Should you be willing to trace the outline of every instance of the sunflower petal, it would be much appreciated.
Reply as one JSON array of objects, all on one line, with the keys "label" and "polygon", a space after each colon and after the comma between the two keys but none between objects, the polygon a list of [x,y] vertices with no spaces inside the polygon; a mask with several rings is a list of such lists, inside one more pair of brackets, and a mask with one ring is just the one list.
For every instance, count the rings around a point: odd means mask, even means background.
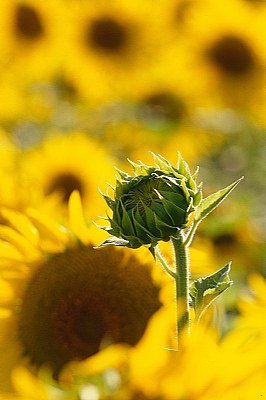
[{"label": "sunflower petal", "polygon": [[79,192],[77,190],[73,191],[69,199],[69,224],[70,230],[74,232],[79,239],[80,239],[82,243],[86,244],[89,240],[89,229],[85,221],[82,204],[81,199]]}]

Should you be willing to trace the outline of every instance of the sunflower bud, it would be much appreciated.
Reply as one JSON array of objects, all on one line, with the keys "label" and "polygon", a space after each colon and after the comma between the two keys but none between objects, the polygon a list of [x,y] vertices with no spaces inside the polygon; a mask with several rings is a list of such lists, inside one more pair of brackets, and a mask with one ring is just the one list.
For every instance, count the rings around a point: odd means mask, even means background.
[{"label": "sunflower bud", "polygon": [[159,241],[169,241],[171,237],[177,237],[180,231],[185,228],[190,215],[201,201],[201,185],[197,185],[194,178],[196,174],[192,175],[187,164],[180,155],[176,169],[168,161],[161,156],[153,154],[154,160],[154,166],[148,166],[141,163],[137,164],[130,161],[134,171],[133,177],[117,169],[119,175],[114,192],[114,200],[107,195],[102,194],[106,202],[113,212],[112,218],[108,217],[111,227],[101,227],[113,235],[102,244],[112,244],[134,248],[144,245],[148,246],[151,250],[156,246]]}]

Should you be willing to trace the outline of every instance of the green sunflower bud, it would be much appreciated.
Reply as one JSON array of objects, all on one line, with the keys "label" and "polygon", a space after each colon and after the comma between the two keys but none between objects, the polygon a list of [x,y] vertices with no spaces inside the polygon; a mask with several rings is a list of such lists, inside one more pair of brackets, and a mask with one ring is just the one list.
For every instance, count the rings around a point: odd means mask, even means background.
[{"label": "green sunflower bud", "polygon": [[180,155],[175,169],[166,159],[159,155],[153,154],[154,160],[154,166],[148,166],[141,163],[137,164],[129,161],[133,167],[134,173],[133,177],[117,169],[119,175],[114,192],[114,200],[107,195],[102,194],[106,202],[113,212],[112,218],[108,217],[111,227],[101,227],[113,235],[102,244],[112,244],[134,248],[144,245],[148,246],[151,250],[156,246],[159,241],[169,241],[171,237],[177,237],[182,229],[186,228],[187,223],[190,215],[202,201],[201,186],[196,184],[195,179],[197,172],[192,175],[187,164]]}]

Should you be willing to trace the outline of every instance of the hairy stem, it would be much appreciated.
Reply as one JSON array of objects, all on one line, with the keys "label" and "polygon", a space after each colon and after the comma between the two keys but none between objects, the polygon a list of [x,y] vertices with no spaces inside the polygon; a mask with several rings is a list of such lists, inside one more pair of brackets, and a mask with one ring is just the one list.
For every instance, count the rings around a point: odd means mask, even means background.
[{"label": "hairy stem", "polygon": [[174,270],[169,266],[167,262],[163,257],[158,248],[158,246],[157,245],[154,249],[156,259],[160,262],[165,272],[166,271],[172,278],[176,279],[176,274]]},{"label": "hairy stem", "polygon": [[173,246],[175,255],[176,269],[176,290],[177,312],[177,333],[180,347],[180,333],[189,333],[189,267],[188,246],[184,242],[184,237],[181,231],[177,238],[171,238]]}]

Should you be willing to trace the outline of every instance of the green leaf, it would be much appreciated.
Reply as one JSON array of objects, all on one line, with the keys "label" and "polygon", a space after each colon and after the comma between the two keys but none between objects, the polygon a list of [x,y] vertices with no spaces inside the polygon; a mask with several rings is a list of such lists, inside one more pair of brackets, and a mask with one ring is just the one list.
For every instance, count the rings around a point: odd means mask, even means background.
[{"label": "green leaf", "polygon": [[229,273],[231,265],[231,262],[226,264],[226,265],[216,272],[210,275],[203,278],[199,278],[192,283],[190,287],[190,295],[195,312],[195,317],[198,322],[202,315],[214,300],[226,290],[233,284],[229,277]]},{"label": "green leaf", "polygon": [[212,194],[206,198],[202,200],[202,201],[195,211],[195,221],[197,222],[202,220],[203,219],[215,209],[231,192],[239,183],[243,178],[242,176],[241,178],[225,188],[220,190],[217,192]]}]

